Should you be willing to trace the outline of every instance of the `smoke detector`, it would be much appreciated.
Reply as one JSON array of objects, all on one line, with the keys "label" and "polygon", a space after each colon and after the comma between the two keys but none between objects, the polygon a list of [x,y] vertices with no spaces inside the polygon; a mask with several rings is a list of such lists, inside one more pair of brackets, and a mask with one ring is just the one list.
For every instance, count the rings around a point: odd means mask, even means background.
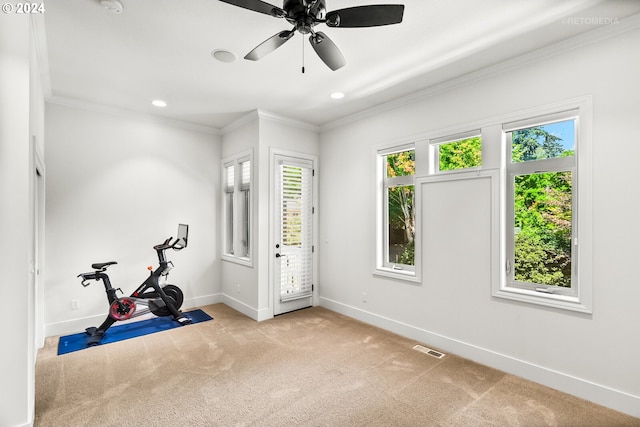
[{"label": "smoke detector", "polygon": [[122,3],[118,0],[100,0],[100,5],[106,9],[107,10],[115,14],[119,14],[123,12],[123,7]]}]

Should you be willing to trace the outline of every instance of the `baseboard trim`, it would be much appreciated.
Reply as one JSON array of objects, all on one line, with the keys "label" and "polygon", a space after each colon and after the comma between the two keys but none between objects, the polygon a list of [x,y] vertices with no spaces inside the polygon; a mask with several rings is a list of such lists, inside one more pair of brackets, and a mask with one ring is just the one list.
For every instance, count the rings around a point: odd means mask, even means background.
[{"label": "baseboard trim", "polygon": [[413,339],[448,353],[452,353],[485,365],[584,399],[629,415],[640,418],[640,396],[633,395],[537,365],[435,333],[336,301],[320,296],[320,306],[408,338]]},{"label": "baseboard trim", "polygon": [[79,333],[83,331],[88,327],[100,325],[105,320],[106,314],[104,314],[73,319],[65,321],[47,324],[45,326],[45,336],[48,337]]},{"label": "baseboard trim", "polygon": [[211,294],[209,295],[186,299],[183,303],[182,309],[200,308],[205,306],[219,303],[223,302],[223,294]]},{"label": "baseboard trim", "polygon": [[226,294],[222,294],[222,303],[245,315],[258,322],[259,322],[273,318],[273,314],[269,308],[257,309],[248,305],[247,304],[232,297]]},{"label": "baseboard trim", "polygon": [[236,299],[226,294],[222,294],[222,303],[247,316],[254,320],[258,321],[259,317],[259,311],[243,302]]}]

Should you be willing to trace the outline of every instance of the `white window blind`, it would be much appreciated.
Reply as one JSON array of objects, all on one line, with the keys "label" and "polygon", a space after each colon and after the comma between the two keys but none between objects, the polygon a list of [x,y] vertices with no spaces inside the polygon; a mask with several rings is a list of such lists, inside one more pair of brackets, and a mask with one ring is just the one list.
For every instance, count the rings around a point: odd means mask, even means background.
[{"label": "white window blind", "polygon": [[247,190],[250,188],[251,178],[251,164],[250,160],[247,160],[241,163],[240,162],[241,174],[241,180],[240,182],[241,190]]},{"label": "white window blind", "polygon": [[234,181],[235,183],[234,177],[235,179],[234,172],[234,165],[230,165],[225,168],[226,172],[225,174],[226,178],[225,187],[225,192],[229,193],[233,193],[234,191]]},{"label": "white window blind", "polygon": [[280,163],[281,201],[281,290],[281,302],[308,297],[312,295],[312,265],[313,255],[312,246],[313,242],[312,229],[312,169],[304,166]]}]

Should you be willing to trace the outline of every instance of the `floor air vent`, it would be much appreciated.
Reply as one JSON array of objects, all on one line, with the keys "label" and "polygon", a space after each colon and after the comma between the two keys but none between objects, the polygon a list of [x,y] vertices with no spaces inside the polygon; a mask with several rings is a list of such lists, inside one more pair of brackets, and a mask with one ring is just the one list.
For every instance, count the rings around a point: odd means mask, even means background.
[{"label": "floor air vent", "polygon": [[445,354],[435,350],[430,349],[421,345],[414,345],[413,349],[429,355],[436,358],[441,359],[445,356]]}]

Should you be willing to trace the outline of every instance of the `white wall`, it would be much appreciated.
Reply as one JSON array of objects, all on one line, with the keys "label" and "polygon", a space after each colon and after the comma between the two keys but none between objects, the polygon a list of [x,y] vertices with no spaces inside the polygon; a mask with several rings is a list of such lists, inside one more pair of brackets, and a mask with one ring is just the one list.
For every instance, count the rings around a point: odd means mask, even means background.
[{"label": "white wall", "polygon": [[222,261],[220,282],[224,303],[252,318],[257,319],[259,277],[257,260],[259,239],[257,235],[258,225],[257,209],[258,203],[258,185],[260,173],[259,154],[259,122],[257,114],[251,113],[223,130],[222,159],[249,151],[254,155],[251,166],[254,181],[252,185],[253,190],[251,195],[254,214],[252,220],[253,241],[251,246],[252,266],[243,265],[225,260]]},{"label": "white wall", "polygon": [[222,154],[223,158],[251,150],[253,154],[253,217],[252,266],[246,266],[223,260],[221,279],[224,303],[258,321],[273,317],[273,294],[271,282],[272,251],[270,231],[272,218],[271,214],[270,199],[272,193],[270,163],[272,150],[280,150],[317,156],[319,152],[319,134],[316,128],[306,124],[276,116],[263,111],[253,111],[223,130],[223,143]]},{"label": "white wall", "polygon": [[3,320],[0,324],[0,335],[6,344],[0,354],[0,365],[4,367],[2,380],[3,396],[0,400],[0,426],[27,426],[32,423],[34,414],[35,329],[34,314],[36,308],[34,286],[35,281],[32,267],[34,238],[32,192],[32,140],[42,143],[42,90],[38,81],[39,76],[33,74],[30,70],[38,70],[35,61],[33,36],[28,15],[0,15],[0,198],[1,202],[0,229],[1,240],[0,249],[2,289],[11,302],[4,307]]},{"label": "white wall", "polygon": [[[359,119],[325,128],[321,140],[320,288],[322,305],[395,331],[431,345],[531,379],[640,417],[640,340],[640,290],[637,277],[637,210],[632,207],[640,203],[636,182],[640,147],[637,143],[640,87],[637,80],[640,73],[640,31],[636,29],[599,42],[500,70],[429,94],[378,112],[362,115]],[[375,235],[375,198],[374,147],[388,143],[409,141],[434,132],[588,95],[593,95],[593,315],[587,315],[491,298],[488,257],[461,246],[443,244],[440,249],[426,246],[422,282],[418,285],[373,276]],[[429,210],[429,204],[464,207],[459,200],[444,195],[438,200],[424,200],[425,218],[447,219],[440,213]],[[469,247],[487,247],[487,229],[466,229]],[[443,228],[465,223],[450,220]],[[362,292],[367,292],[367,302],[362,302]]]},{"label": "white wall", "polygon": [[[219,210],[221,136],[214,133],[177,127],[170,123],[140,115],[84,109],[52,104],[46,104],[46,143],[47,177],[45,319],[47,336],[77,332],[100,323],[106,314],[107,304],[102,282],[94,282],[84,289],[76,277],[79,273],[91,271],[90,265],[95,262],[118,261],[109,271],[113,286],[129,294],[147,277],[147,265],[157,266],[157,256],[152,247],[177,232],[178,222],[190,225],[188,247],[180,252],[168,251],[167,258],[175,264],[168,281],[177,285],[183,290],[185,298],[184,308],[218,302],[220,297]],[[80,303],[79,310],[72,310],[70,302],[75,299]]]}]

